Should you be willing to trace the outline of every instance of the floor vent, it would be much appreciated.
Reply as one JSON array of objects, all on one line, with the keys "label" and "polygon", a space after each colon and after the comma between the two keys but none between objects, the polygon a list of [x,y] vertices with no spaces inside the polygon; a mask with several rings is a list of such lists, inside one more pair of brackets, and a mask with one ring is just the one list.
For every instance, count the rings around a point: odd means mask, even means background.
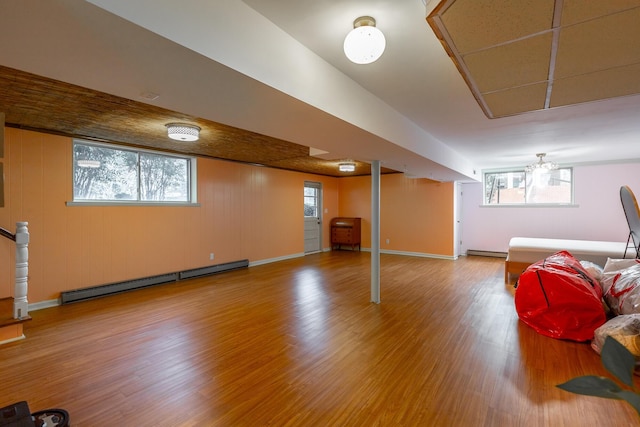
[{"label": "floor vent", "polygon": [[178,273],[167,274],[121,282],[81,289],[66,291],[61,293],[61,303],[63,304],[91,299],[141,288],[175,281],[178,280]]},{"label": "floor vent", "polygon": [[236,269],[248,267],[249,263],[247,258],[244,260],[237,261],[221,264],[189,270],[183,271],[179,273],[179,279],[185,279],[203,276]]},{"label": "floor vent", "polygon": [[488,251],[480,250],[467,250],[466,254],[469,256],[482,256],[487,257],[506,258],[508,253],[502,252]]}]

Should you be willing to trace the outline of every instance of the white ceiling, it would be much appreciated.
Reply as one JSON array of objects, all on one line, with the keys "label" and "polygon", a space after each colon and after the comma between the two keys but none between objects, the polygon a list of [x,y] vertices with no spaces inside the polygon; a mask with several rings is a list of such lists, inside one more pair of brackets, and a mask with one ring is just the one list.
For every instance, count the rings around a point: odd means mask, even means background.
[{"label": "white ceiling", "polygon": [[[535,160],[535,153],[547,152],[547,159],[563,164],[640,159],[640,96],[631,96],[496,119],[487,119],[424,18],[438,1],[432,0],[425,6],[421,0],[134,0],[25,0],[0,3],[0,64],[74,84],[276,137],[329,152],[326,158],[351,158],[366,161],[381,160],[383,166],[438,180],[480,179],[482,169],[522,166]],[[341,45],[355,18],[362,15],[372,15],[388,40],[383,57],[371,65],[353,65],[344,56]],[[140,96],[146,91],[160,95],[152,101]]]}]

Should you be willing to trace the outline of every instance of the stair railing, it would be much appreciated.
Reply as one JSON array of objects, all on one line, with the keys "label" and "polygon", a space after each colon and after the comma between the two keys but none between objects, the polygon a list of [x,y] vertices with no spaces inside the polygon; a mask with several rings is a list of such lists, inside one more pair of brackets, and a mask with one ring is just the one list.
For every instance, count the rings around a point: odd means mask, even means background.
[{"label": "stair railing", "polygon": [[13,316],[16,320],[28,317],[28,302],[27,298],[28,288],[28,251],[29,235],[27,222],[16,222],[16,233],[14,234],[0,227],[0,235],[11,240],[15,241],[16,245],[14,294],[13,301]]}]

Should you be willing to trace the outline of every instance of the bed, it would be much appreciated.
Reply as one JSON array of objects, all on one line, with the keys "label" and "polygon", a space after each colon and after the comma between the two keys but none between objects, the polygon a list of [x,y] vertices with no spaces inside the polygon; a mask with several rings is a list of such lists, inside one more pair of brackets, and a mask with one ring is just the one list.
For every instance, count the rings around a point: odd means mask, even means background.
[{"label": "bed", "polygon": [[[574,240],[540,238],[514,237],[509,241],[509,248],[505,264],[505,282],[508,282],[510,274],[519,274],[532,264],[558,251],[565,250],[581,261],[589,261],[604,267],[608,258],[621,259],[625,257],[625,250],[628,245],[624,242]],[[626,258],[635,258],[636,252],[632,247],[626,250]]]}]

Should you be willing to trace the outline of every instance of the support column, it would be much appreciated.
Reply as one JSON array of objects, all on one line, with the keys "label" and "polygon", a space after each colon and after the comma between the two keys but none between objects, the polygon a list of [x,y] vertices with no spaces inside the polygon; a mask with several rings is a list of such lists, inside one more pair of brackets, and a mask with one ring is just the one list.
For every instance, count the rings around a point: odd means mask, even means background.
[{"label": "support column", "polygon": [[371,199],[371,302],[380,304],[380,161],[376,160],[371,163],[372,190]]},{"label": "support column", "polygon": [[16,239],[16,263],[15,278],[14,295],[13,318],[18,319],[28,317],[28,302],[27,298],[28,288],[28,251],[29,235],[27,222],[18,222],[15,235]]}]

